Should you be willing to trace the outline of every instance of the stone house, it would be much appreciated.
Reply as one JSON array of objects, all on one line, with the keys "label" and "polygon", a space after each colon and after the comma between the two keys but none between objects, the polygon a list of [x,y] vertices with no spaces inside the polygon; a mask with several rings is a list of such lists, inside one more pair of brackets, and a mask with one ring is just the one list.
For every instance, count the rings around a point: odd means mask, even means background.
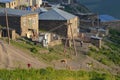
[{"label": "stone house", "polygon": [[[30,11],[20,10],[7,8],[6,10],[7,12],[8,17],[8,21],[9,27],[15,30],[18,35],[26,37],[24,36],[27,36],[29,38],[35,35],[36,34],[37,36],[38,32],[38,13]],[[6,26],[6,20],[5,11],[4,13],[5,8],[0,8],[0,25],[5,26]]]},{"label": "stone house", "polygon": [[33,5],[36,5],[37,4],[39,8],[41,4],[42,6],[42,0],[34,0],[32,1]]},{"label": "stone house", "polygon": [[55,8],[51,10],[50,10],[39,15],[39,25],[40,23],[39,28],[47,31],[48,31],[48,32],[52,30],[52,29],[56,29],[51,32],[53,32],[61,36],[65,37],[72,38],[71,30],[73,34],[73,37],[77,37],[78,35],[77,31],[78,27],[78,17],[62,10]]},{"label": "stone house", "polygon": [[13,9],[18,6],[17,4],[17,0],[0,0],[0,6],[6,8],[13,8]]},{"label": "stone house", "polygon": [[17,0],[19,6],[20,5],[33,6],[37,5],[39,8],[42,3],[42,0]]}]

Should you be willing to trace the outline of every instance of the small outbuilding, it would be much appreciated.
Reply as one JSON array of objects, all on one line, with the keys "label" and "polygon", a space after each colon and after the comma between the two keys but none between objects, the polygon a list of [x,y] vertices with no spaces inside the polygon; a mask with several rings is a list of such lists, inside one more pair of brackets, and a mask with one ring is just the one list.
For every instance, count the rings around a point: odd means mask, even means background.
[{"label": "small outbuilding", "polygon": [[97,36],[91,36],[91,43],[96,46],[96,47],[101,48],[101,46],[102,38],[101,38]]}]

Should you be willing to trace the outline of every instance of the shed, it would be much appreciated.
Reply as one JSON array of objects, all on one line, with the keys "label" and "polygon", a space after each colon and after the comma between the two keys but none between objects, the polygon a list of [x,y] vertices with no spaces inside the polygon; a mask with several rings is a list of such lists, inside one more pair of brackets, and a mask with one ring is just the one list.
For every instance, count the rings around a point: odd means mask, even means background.
[{"label": "shed", "polygon": [[96,47],[101,48],[101,44],[102,38],[101,38],[97,36],[91,36],[91,43],[96,46]]}]

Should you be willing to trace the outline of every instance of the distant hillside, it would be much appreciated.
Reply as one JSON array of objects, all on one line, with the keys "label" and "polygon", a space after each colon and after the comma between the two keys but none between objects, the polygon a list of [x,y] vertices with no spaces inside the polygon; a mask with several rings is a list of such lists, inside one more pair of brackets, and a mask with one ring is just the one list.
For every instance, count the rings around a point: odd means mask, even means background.
[{"label": "distant hillside", "polygon": [[80,3],[83,4],[87,7],[92,11],[96,13],[103,14],[108,14],[120,19],[120,9],[119,11],[120,5],[120,0],[76,0]]},{"label": "distant hillside", "polygon": [[92,12],[90,10],[83,5],[79,4],[73,4],[71,5],[66,5],[64,10],[66,11],[74,14],[79,13],[87,13]]},{"label": "distant hillside", "polygon": [[[75,3],[70,5],[66,5],[64,10],[66,11],[74,14],[75,13],[80,13],[78,12],[86,13],[91,11],[86,7],[83,5],[79,3],[79,4],[75,2]],[[62,3],[62,0],[46,0],[49,1],[51,3]]]}]

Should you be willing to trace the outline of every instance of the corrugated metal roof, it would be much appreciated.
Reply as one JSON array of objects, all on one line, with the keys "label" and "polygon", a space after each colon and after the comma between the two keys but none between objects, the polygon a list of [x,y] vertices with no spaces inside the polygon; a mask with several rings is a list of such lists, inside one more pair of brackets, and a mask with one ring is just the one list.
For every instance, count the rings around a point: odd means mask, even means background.
[{"label": "corrugated metal roof", "polygon": [[101,40],[103,38],[96,36],[91,36],[91,38]]},{"label": "corrugated metal roof", "polygon": [[108,15],[99,15],[99,17],[101,21],[102,22],[106,22],[115,21],[120,20],[115,18],[115,17]]},{"label": "corrugated metal roof", "polygon": [[39,8],[38,8],[34,11],[40,13],[48,11],[47,9],[41,7]]},{"label": "corrugated metal roof", "polygon": [[62,10],[55,8],[53,8],[53,9],[39,15],[39,20],[68,20],[73,18],[76,17],[76,16]]},{"label": "corrugated metal roof", "polygon": [[[30,14],[34,14],[38,12],[36,12],[24,10],[20,10],[16,9],[6,8],[8,16],[9,15],[20,16],[24,16]],[[4,15],[5,11],[5,8],[0,8],[0,15]]]},{"label": "corrugated metal roof", "polygon": [[8,3],[14,1],[12,0],[0,0],[0,3]]}]

